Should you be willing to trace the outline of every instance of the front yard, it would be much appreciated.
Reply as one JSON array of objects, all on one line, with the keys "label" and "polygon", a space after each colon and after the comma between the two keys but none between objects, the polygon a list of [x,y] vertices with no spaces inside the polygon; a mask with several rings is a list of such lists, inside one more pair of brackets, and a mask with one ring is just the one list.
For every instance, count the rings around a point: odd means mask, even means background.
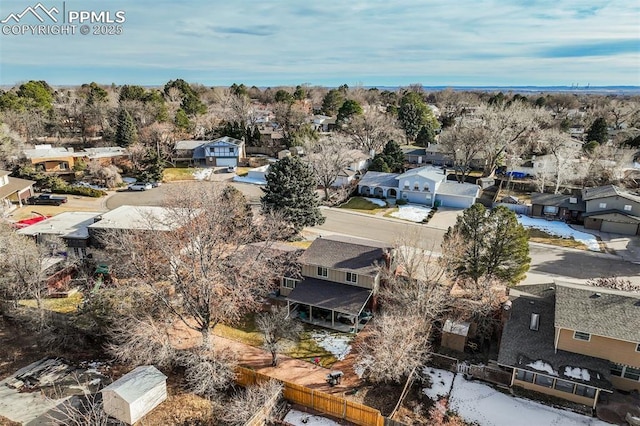
[{"label": "front yard", "polygon": [[388,210],[387,204],[384,200],[362,197],[352,197],[345,203],[338,207],[344,209],[356,210],[364,213],[375,214],[384,212]]}]

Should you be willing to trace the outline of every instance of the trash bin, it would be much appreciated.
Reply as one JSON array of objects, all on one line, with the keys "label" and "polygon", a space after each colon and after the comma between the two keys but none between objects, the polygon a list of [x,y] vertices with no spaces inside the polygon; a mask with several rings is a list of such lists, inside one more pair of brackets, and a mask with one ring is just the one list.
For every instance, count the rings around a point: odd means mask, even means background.
[{"label": "trash bin", "polygon": [[345,374],[341,371],[333,371],[326,375],[326,380],[329,385],[333,387],[341,382],[341,377]]}]

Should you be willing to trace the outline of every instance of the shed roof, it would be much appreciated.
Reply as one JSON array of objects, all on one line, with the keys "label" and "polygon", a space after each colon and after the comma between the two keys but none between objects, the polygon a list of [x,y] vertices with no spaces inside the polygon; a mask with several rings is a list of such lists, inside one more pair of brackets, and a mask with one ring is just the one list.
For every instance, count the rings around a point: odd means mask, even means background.
[{"label": "shed roof", "polygon": [[557,282],[555,320],[555,326],[621,340],[635,342],[640,342],[640,294],[586,285]]},{"label": "shed roof", "polygon": [[300,303],[306,304],[330,310],[334,310],[351,315],[358,315],[368,300],[372,293],[369,289],[323,280],[312,278],[303,278],[305,279],[297,283],[295,288],[287,297],[290,301]]},{"label": "shed roof", "polygon": [[132,403],[136,401],[159,384],[165,382],[167,377],[154,366],[139,366],[111,384],[103,389],[102,392],[111,391],[115,393],[128,403]]}]

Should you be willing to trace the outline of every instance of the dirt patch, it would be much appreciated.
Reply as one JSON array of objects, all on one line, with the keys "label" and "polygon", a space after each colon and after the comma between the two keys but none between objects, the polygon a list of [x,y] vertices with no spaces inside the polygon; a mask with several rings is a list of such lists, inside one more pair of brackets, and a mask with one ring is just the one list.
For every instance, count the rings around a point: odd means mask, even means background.
[{"label": "dirt patch", "polygon": [[46,356],[37,345],[37,340],[34,334],[0,316],[0,380],[4,379],[19,369]]},{"label": "dirt patch", "polygon": [[374,385],[367,385],[359,388],[356,394],[348,396],[348,399],[379,410],[384,416],[388,416],[394,409],[400,397],[403,387],[402,385],[390,384],[378,384]]},{"label": "dirt patch", "polygon": [[167,390],[168,394],[168,398],[140,421],[140,424],[157,425],[182,425],[187,426],[214,425],[213,412],[213,405],[211,401],[193,394],[185,394],[181,388],[174,384],[169,384]]}]

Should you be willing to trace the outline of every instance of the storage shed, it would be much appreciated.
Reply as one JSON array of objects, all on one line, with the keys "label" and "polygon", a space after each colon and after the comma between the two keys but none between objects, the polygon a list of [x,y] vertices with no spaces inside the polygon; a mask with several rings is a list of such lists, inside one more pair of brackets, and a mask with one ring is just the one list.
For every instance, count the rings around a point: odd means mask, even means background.
[{"label": "storage shed", "polygon": [[132,425],[152,410],[167,398],[166,381],[167,377],[154,366],[139,366],[102,390],[104,411],[110,416],[128,424]]},{"label": "storage shed", "polygon": [[470,323],[466,322],[458,322],[447,319],[443,328],[441,346],[452,349],[463,353],[466,345],[470,327]]}]

